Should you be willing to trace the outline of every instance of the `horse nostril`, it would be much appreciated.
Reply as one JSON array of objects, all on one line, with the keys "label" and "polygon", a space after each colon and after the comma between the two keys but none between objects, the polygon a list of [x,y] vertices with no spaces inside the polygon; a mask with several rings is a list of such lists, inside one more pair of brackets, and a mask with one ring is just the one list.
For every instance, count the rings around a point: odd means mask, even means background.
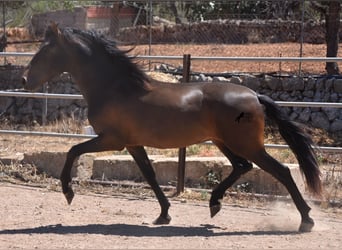
[{"label": "horse nostril", "polygon": [[26,77],[22,77],[22,85],[26,85],[27,81],[27,78]]}]

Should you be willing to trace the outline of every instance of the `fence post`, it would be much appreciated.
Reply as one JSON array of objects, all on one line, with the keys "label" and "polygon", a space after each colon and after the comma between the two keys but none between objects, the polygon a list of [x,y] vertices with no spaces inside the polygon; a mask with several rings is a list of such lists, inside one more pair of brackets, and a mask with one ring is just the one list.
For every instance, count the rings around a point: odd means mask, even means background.
[{"label": "fence post", "polygon": [[[6,6],[5,2],[2,2],[2,13],[3,21],[2,19],[3,31],[3,36],[5,40],[4,45],[3,43],[4,48],[1,50],[0,51],[2,52],[6,51],[7,40],[6,29]],[[4,59],[3,64],[6,65],[7,63],[7,59],[5,56]]]},{"label": "fence post", "polygon": [[[184,192],[184,186],[185,172],[186,152],[186,148],[181,148],[179,149],[178,160],[178,171],[177,190],[177,194],[179,195],[180,193]],[[185,83],[190,81],[190,70],[191,60],[191,56],[190,54],[187,54],[183,55],[183,78],[182,82]]]},{"label": "fence post", "polygon": [[[44,127],[47,123],[47,110],[48,102],[47,98],[45,98],[43,99],[42,110],[42,124]],[[48,83],[44,83],[43,87],[43,91],[44,93],[48,93]]]}]

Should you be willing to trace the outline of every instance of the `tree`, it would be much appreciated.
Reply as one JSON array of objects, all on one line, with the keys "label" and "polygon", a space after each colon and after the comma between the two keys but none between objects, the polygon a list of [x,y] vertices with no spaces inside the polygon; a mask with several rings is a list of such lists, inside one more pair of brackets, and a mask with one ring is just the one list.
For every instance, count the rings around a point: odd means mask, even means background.
[{"label": "tree", "polygon": [[[338,52],[339,37],[340,15],[341,6],[340,2],[336,1],[330,1],[329,4],[326,15],[325,14],[326,28],[326,35],[327,51],[326,56],[329,57],[336,57]],[[328,74],[338,74],[340,73],[338,65],[336,62],[327,62],[326,65],[326,70]]]},{"label": "tree", "polygon": [[[341,5],[340,1],[332,1],[320,3],[316,1],[311,2],[311,6],[316,10],[320,12],[325,18],[325,23],[326,33],[325,37],[327,46],[326,57],[337,57],[339,40],[340,15],[341,9]],[[335,74],[340,74],[340,72],[337,62],[326,62],[326,71],[328,75]]]},{"label": "tree", "polygon": [[169,1],[167,4],[169,8],[173,14],[175,18],[175,22],[178,24],[180,24],[181,23],[181,19],[180,19],[176,5],[176,2],[174,1]]}]

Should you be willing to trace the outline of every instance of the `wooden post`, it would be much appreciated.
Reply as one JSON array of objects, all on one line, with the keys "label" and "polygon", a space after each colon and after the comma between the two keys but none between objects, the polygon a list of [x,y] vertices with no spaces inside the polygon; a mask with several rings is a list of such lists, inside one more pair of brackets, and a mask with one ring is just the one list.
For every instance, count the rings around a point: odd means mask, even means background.
[{"label": "wooden post", "polygon": [[[180,148],[179,151],[178,157],[179,161],[178,166],[178,171],[177,190],[177,195],[178,195],[183,192],[184,192],[185,169],[186,155],[186,148]],[[190,81],[190,70],[191,60],[191,56],[190,54],[187,54],[183,55],[183,81],[181,82],[185,83]]]}]

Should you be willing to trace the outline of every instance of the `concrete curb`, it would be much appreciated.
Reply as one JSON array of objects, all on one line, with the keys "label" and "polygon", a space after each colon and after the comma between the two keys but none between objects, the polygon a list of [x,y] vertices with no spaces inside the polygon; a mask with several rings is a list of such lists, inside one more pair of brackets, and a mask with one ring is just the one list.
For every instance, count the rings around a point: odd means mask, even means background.
[{"label": "concrete curb", "polygon": [[[96,157],[91,154],[85,154],[80,157],[75,164],[71,175],[80,179],[111,180],[129,180],[139,182],[145,181],[139,169],[133,159],[130,155],[116,155]],[[185,182],[187,187],[207,187],[227,177],[232,169],[230,162],[224,157],[187,157],[186,161]],[[8,165],[14,162],[18,162],[34,164],[38,170],[46,173],[56,178],[59,178],[66,156],[66,152],[38,152],[27,154],[19,154],[9,157],[0,157],[1,164]],[[234,186],[240,185],[241,189],[248,189],[258,193],[282,195],[288,194],[284,186],[267,173],[256,166],[252,170],[240,178]],[[162,185],[175,185],[177,181],[178,157],[166,157],[159,155],[151,155],[150,159],[155,170],[158,182]],[[306,189],[297,164],[287,164],[298,187],[302,192]]]}]

